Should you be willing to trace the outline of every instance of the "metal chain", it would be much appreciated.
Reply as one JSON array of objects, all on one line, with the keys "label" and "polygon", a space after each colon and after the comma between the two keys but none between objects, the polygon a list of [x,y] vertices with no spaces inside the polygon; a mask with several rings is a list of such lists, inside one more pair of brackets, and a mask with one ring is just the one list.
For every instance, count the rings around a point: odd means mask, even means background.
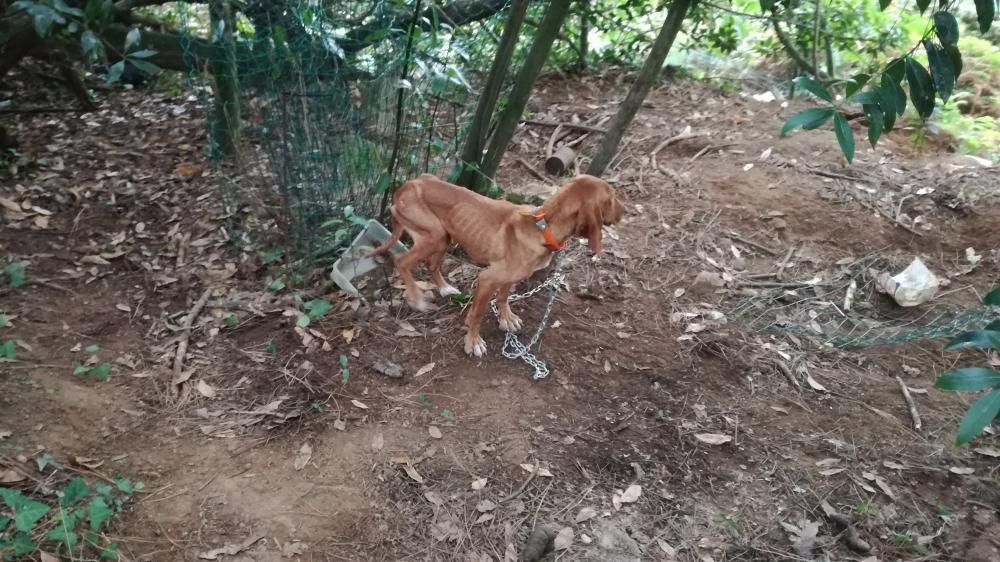
[{"label": "metal chain", "polygon": [[[555,265],[552,275],[545,281],[534,288],[524,293],[509,296],[508,302],[514,302],[530,298],[547,287],[550,291],[540,324],[534,334],[526,345],[522,344],[514,333],[507,330],[501,355],[509,359],[521,359],[534,369],[533,380],[539,380],[548,376],[550,372],[544,361],[536,357],[530,350],[537,342],[546,326],[555,301],[559,286],[564,282],[565,275],[559,271],[561,267],[561,253],[555,253]],[[499,316],[495,298],[489,303],[493,313],[499,320]]]}]

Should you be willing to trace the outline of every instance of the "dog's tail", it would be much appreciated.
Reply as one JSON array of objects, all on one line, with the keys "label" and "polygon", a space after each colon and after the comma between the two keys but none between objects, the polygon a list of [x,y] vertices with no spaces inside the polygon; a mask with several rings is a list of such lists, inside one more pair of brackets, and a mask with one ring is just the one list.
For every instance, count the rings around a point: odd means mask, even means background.
[{"label": "dog's tail", "polygon": [[386,253],[391,248],[400,241],[404,229],[401,223],[393,217],[393,228],[391,236],[387,241],[369,253],[367,257],[372,257]]}]

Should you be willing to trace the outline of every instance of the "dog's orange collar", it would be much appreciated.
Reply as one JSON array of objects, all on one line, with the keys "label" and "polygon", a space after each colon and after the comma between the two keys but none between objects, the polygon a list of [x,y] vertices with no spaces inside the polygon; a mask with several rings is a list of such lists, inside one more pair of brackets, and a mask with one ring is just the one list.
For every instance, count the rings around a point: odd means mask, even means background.
[{"label": "dog's orange collar", "polygon": [[546,246],[553,251],[560,251],[564,249],[564,245],[559,243],[545,219],[545,213],[543,207],[537,207],[533,213],[522,213],[522,215],[532,218],[535,222],[536,226],[540,229]]}]

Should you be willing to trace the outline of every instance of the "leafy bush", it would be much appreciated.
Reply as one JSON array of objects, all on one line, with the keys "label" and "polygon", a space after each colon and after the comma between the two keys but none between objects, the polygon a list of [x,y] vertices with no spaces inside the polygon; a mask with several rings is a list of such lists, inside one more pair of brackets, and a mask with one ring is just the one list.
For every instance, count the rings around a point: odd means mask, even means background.
[{"label": "leafy bush", "polygon": [[[995,419],[1000,419],[1000,372],[987,368],[973,367],[959,369],[947,372],[940,376],[934,385],[939,389],[958,392],[976,392],[989,389],[990,391],[977,399],[968,410],[960,424],[957,435],[956,442],[959,446],[967,443],[978,435]],[[950,341],[945,350],[954,350],[972,348],[992,350],[1000,352],[1000,319],[992,322],[982,329],[961,334]],[[984,299],[983,303],[988,306],[1000,307],[1000,287],[990,292]]]},{"label": "leafy bush", "polygon": [[6,561],[19,559],[43,550],[67,555],[71,559],[93,559],[95,554],[106,560],[119,560],[117,544],[107,542],[101,534],[115,515],[121,512],[128,498],[143,487],[142,483],[122,478],[114,478],[114,484],[96,483],[92,487],[79,475],[67,483],[60,493],[58,499],[50,504],[32,498],[15,489],[0,487],[0,559]]}]

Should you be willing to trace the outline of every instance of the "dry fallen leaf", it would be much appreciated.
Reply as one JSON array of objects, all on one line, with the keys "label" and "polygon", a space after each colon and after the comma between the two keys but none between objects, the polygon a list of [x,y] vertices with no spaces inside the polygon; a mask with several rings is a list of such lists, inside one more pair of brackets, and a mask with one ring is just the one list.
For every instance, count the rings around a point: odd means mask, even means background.
[{"label": "dry fallen leaf", "polygon": [[362,402],[358,400],[352,398],[351,402],[356,408],[367,410],[369,407]]},{"label": "dry fallen leaf", "polygon": [[312,452],[311,446],[307,443],[304,443],[296,455],[294,462],[294,466],[296,470],[302,470],[307,465],[311,458]]},{"label": "dry fallen leaf", "polygon": [[986,456],[996,458],[1000,458],[1000,449],[993,447],[980,447],[973,449],[975,453]]},{"label": "dry fallen leaf", "polygon": [[429,490],[424,493],[424,497],[432,504],[437,506],[441,506],[445,503],[438,493]]},{"label": "dry fallen leaf", "polygon": [[355,332],[353,328],[348,329],[344,329],[342,332],[342,336],[348,345],[354,340]]},{"label": "dry fallen leaf", "polygon": [[671,545],[661,538],[657,538],[657,544],[662,551],[670,558],[676,557],[677,552],[676,548],[672,547]]},{"label": "dry fallen leaf", "polygon": [[580,509],[578,513],[574,519],[574,523],[581,523],[593,518],[598,514],[595,509],[591,507],[585,507]]},{"label": "dry fallen leaf", "polygon": [[820,471],[820,475],[826,476],[830,476],[846,471],[846,468],[840,467],[841,468],[836,468]]},{"label": "dry fallen leaf", "polygon": [[404,470],[409,477],[418,483],[424,483],[424,479],[414,467],[408,464],[403,466]]},{"label": "dry fallen leaf", "polygon": [[120,303],[119,303],[114,306],[118,309],[118,310],[123,312],[130,313],[131,313],[131,309],[128,305]]},{"label": "dry fallen leaf", "polygon": [[477,491],[484,489],[488,481],[488,478],[481,478],[473,481],[471,485],[472,489]]},{"label": "dry fallen leaf", "polygon": [[694,435],[696,439],[707,444],[714,445],[719,445],[731,442],[732,438],[731,436],[711,433],[702,433]]},{"label": "dry fallen leaf", "polygon": [[621,503],[634,503],[641,496],[642,490],[641,486],[634,484],[628,487],[625,492],[621,494],[620,499]]},{"label": "dry fallen leaf", "polygon": [[882,463],[884,467],[896,470],[902,470],[906,468],[905,465],[892,461],[886,461]]},{"label": "dry fallen leaf", "polygon": [[430,372],[435,368],[436,364],[435,362],[431,362],[419,368],[413,377],[419,377]]},{"label": "dry fallen leaf", "polygon": [[26,479],[27,477],[11,469],[3,471],[0,471],[0,484],[4,484],[20,482]]},{"label": "dry fallen leaf", "polygon": [[346,424],[345,420],[339,419],[334,421],[334,428],[340,431],[345,431],[346,429]]},{"label": "dry fallen leaf", "polygon": [[432,425],[428,427],[428,431],[431,437],[435,439],[442,439],[443,436],[441,430],[436,426]]},{"label": "dry fallen leaf", "polygon": [[373,438],[372,445],[371,443],[371,448],[373,452],[379,452],[383,449],[384,445],[384,438],[382,433],[377,433]]},{"label": "dry fallen leaf", "polygon": [[814,379],[811,375],[807,375],[806,379],[811,388],[817,391],[824,392],[829,392],[826,388]]},{"label": "dry fallen leaf", "polygon": [[[551,472],[546,469],[542,467],[537,467],[538,476],[549,477],[553,476]],[[530,463],[524,463],[520,465],[522,469],[530,473],[534,472],[536,469],[534,465]]]},{"label": "dry fallen leaf", "polygon": [[79,465],[90,469],[95,470],[104,464],[104,461],[86,457],[76,456],[74,458],[74,462]]},{"label": "dry fallen leaf", "polygon": [[214,388],[209,384],[203,380],[199,380],[197,384],[197,389],[200,394],[207,398],[213,398],[216,396],[216,392]]},{"label": "dry fallen leaf", "polygon": [[497,506],[495,503],[489,500],[483,500],[478,503],[476,507],[479,512],[484,513],[495,510]]},{"label": "dry fallen leaf", "polygon": [[40,562],[59,562],[59,558],[40,550],[39,554],[40,558]]},{"label": "dry fallen leaf", "polygon": [[553,549],[557,551],[566,550],[572,546],[574,539],[574,533],[572,527],[564,527],[557,534],[553,541]]},{"label": "dry fallen leaf", "polygon": [[974,473],[976,469],[969,467],[959,467],[953,466],[948,470],[952,473],[959,475],[969,475]]}]

